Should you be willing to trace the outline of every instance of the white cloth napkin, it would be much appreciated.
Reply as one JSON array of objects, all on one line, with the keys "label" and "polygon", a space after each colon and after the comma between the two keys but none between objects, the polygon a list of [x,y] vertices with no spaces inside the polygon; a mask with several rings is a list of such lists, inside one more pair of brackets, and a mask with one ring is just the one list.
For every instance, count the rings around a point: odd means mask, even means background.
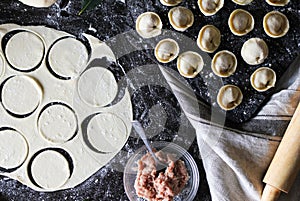
[{"label": "white cloth napkin", "polygon": [[[183,110],[191,123],[196,130],[198,143],[206,174],[212,198],[213,201],[259,201],[261,196],[264,185],[262,181],[265,174],[279,144],[282,136],[295,110],[300,98],[300,67],[299,69],[296,80],[284,89],[275,94],[256,116],[249,122],[239,125],[239,129],[226,127],[211,122],[202,114],[207,114],[209,108],[203,104],[199,103],[193,94],[192,90],[176,76],[169,71],[161,67],[162,72],[179,102]],[[291,191],[288,195],[284,194],[280,196],[281,201],[300,201],[300,177],[299,175]]]}]

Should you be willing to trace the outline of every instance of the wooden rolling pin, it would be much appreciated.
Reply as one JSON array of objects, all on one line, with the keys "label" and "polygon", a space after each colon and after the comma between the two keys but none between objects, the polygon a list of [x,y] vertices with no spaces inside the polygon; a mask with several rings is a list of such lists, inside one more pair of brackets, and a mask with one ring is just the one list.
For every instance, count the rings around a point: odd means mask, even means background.
[{"label": "wooden rolling pin", "polygon": [[263,192],[261,201],[274,201],[278,199],[280,195],[281,191],[287,193],[288,193],[292,186],[299,172],[300,168],[300,103],[299,103],[295,112],[288,127],[278,148],[267,172],[264,178],[263,182],[267,184]]}]

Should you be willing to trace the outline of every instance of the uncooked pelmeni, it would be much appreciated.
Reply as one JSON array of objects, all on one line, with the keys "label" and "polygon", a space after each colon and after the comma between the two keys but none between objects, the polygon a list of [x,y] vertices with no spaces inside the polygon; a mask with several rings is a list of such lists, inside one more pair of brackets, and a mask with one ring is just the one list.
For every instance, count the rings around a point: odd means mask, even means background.
[{"label": "uncooked pelmeni", "polygon": [[224,5],[224,0],[198,0],[198,5],[200,9],[201,12],[206,16],[210,16],[216,14]]},{"label": "uncooked pelmeni", "polygon": [[273,38],[278,38],[283,36],[288,32],[289,28],[289,21],[287,17],[283,14],[281,12],[275,11],[273,11],[268,13],[264,16],[263,23],[264,30],[267,35]]},{"label": "uncooked pelmeni", "polygon": [[69,164],[67,160],[63,155],[56,151],[52,150],[47,150],[37,155],[34,159],[31,166],[31,173],[34,180],[40,187],[50,190],[51,189],[56,189],[62,186],[66,183],[70,176],[70,171]]},{"label": "uncooked pelmeni", "polygon": [[241,55],[245,62],[250,65],[255,65],[263,63],[264,61],[267,57],[269,53],[268,47],[264,40],[259,38],[251,38],[244,43],[241,50]]},{"label": "uncooked pelmeni", "polygon": [[284,6],[290,2],[290,0],[266,0],[266,1],[269,5],[276,6]]},{"label": "uncooked pelmeni", "polygon": [[170,23],[175,30],[180,31],[184,31],[193,25],[194,21],[194,15],[190,9],[180,6],[177,7],[173,8],[169,11],[168,15]]},{"label": "uncooked pelmeni", "polygon": [[156,46],[154,52],[156,58],[159,62],[163,63],[167,63],[172,61],[177,58],[180,49],[178,44],[175,40],[168,38],[160,41]]},{"label": "uncooked pelmeni", "polygon": [[16,116],[22,116],[22,115],[26,116],[34,112],[38,106],[41,102],[42,98],[42,90],[37,82],[31,77],[24,75],[19,75],[10,77],[3,83],[3,87],[1,91],[1,95],[2,103],[5,109],[12,114]]},{"label": "uncooked pelmeni", "polygon": [[250,4],[253,0],[231,0],[235,3],[241,5],[246,5]]},{"label": "uncooked pelmeni", "polygon": [[144,38],[151,38],[157,36],[161,34],[162,26],[162,22],[160,18],[156,13],[152,12],[145,12],[138,16],[137,20],[136,21],[136,30],[139,35]]},{"label": "uncooked pelmeni", "polygon": [[199,72],[203,69],[204,63],[202,58],[198,53],[191,51],[187,51],[178,56],[177,63],[177,68],[180,74],[185,77],[188,78],[193,78],[197,76]]},{"label": "uncooked pelmeni", "polygon": [[254,26],[254,19],[252,15],[247,11],[242,9],[235,9],[231,14],[228,21],[228,24],[232,33],[236,35],[241,36],[246,34],[253,30]]},{"label": "uncooked pelmeni", "polygon": [[[44,56],[44,44],[42,40],[37,34],[30,32],[26,31],[22,31],[22,32],[17,33],[10,38],[5,48],[5,54],[8,61],[10,65],[17,70],[25,72],[33,69],[37,67],[41,62]],[[37,49],[37,51],[32,51],[32,49]]]},{"label": "uncooked pelmeni", "polygon": [[217,76],[224,77],[228,77],[233,74],[236,70],[237,65],[237,61],[236,57],[232,52],[225,50],[224,50],[215,54],[214,58],[213,56],[211,67],[213,71]]},{"label": "uncooked pelmeni", "polygon": [[258,69],[251,75],[250,80],[252,87],[256,90],[260,92],[266,91],[271,88],[275,86],[276,80],[276,75],[275,71],[267,67],[262,67]]},{"label": "uncooked pelmeni", "polygon": [[160,0],[161,3],[166,6],[175,6],[181,3],[183,1],[181,0]]},{"label": "uncooked pelmeni", "polygon": [[[101,67],[95,67],[90,69],[89,69],[83,73],[79,79],[78,84],[78,91],[81,99],[86,103],[93,107],[100,107],[105,106],[112,102],[117,94],[118,90],[118,86],[116,81],[112,72],[105,68]],[[91,82],[91,80],[95,80],[95,82]]]},{"label": "uncooked pelmeni", "polygon": [[198,47],[203,51],[210,53],[214,52],[219,46],[221,42],[221,34],[218,28],[212,25],[205,25],[200,31],[198,35],[197,42]]},{"label": "uncooked pelmeni", "polygon": [[[87,34],[81,34],[80,39],[68,33],[43,26],[22,26],[14,24],[1,24],[0,29],[0,34],[3,38],[2,44],[7,47],[0,50],[0,69],[3,73],[0,77],[0,93],[1,97],[0,118],[0,175],[16,180],[36,191],[50,192],[73,188],[86,180],[109,162],[115,155],[119,153],[126,142],[131,131],[131,122],[133,117],[132,106],[129,92],[126,86],[119,91],[117,81],[113,73],[115,66],[98,67],[97,62],[105,58],[110,63],[116,63],[116,59],[112,51],[107,45],[96,38]],[[20,59],[17,57],[24,58],[23,66],[16,65],[13,69],[6,58]],[[34,55],[30,64],[30,58],[23,54]],[[17,45],[18,40],[25,48]],[[32,48],[27,52],[28,47]]]},{"label": "uncooked pelmeni", "polygon": [[240,105],[243,99],[243,95],[239,87],[238,87],[234,85],[224,85],[219,91],[217,97],[217,102],[220,107],[225,110],[231,110],[235,109],[238,105]]},{"label": "uncooked pelmeni", "polygon": [[82,71],[83,71],[86,66],[88,59],[88,53],[87,49],[84,44],[83,44],[78,40],[72,37],[68,37],[57,41],[51,48],[48,55],[49,63],[50,67],[58,77],[61,77],[65,79],[72,79],[78,77]]},{"label": "uncooked pelmeni", "polygon": [[21,165],[25,160],[27,158],[28,152],[28,145],[26,140],[23,136],[22,134],[17,131],[10,128],[6,128],[0,131],[0,151],[1,149],[0,156],[0,166],[1,168],[10,169],[16,168]]},{"label": "uncooked pelmeni", "polygon": [[49,7],[54,4],[57,0],[18,0],[21,2],[27,5],[35,7]]}]

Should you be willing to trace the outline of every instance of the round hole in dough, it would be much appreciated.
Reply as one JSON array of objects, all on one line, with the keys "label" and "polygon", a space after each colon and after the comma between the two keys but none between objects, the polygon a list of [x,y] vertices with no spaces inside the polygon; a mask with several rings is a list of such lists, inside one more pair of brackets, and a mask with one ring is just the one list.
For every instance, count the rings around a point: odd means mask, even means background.
[{"label": "round hole in dough", "polygon": [[117,151],[122,148],[126,140],[128,132],[125,124],[122,119],[114,114],[110,113],[102,113],[93,117],[89,123],[88,127],[87,128],[87,134],[88,140],[93,147],[94,148],[100,152],[113,152]]},{"label": "round hole in dough", "polygon": [[60,187],[64,185],[68,180],[70,176],[70,173],[69,164],[67,160],[63,155],[56,151],[52,150],[47,150],[40,153],[36,156],[32,162],[31,169],[31,173],[34,180],[39,186],[45,189],[55,189]]},{"label": "round hole in dough", "polygon": [[22,75],[14,76],[9,78],[4,82],[1,94],[2,102],[4,107],[10,114],[20,116],[28,116],[34,112],[40,103],[42,98],[42,90],[40,86],[35,79],[28,76]]},{"label": "round hole in dough", "polygon": [[25,72],[33,70],[37,67],[38,67],[42,60],[43,60],[45,48],[42,39],[36,34],[32,32],[26,31],[21,31],[12,36],[9,40],[6,46],[5,51],[6,57],[10,65],[17,70]]},{"label": "round hole in dough", "polygon": [[49,7],[54,4],[57,0],[18,0],[21,2],[27,5],[35,7]]},{"label": "round hole in dough", "polygon": [[78,77],[80,74],[85,68],[88,61],[88,53],[87,49],[83,43],[76,39],[71,37],[67,37],[59,40],[55,42],[49,51],[48,61],[50,66],[50,67],[56,75],[56,77],[61,77],[64,79],[72,79]]},{"label": "round hole in dough", "polygon": [[112,102],[116,96],[118,91],[118,86],[114,76],[111,71],[105,68],[101,67],[93,67],[95,68],[91,68],[83,73],[80,78],[78,82],[78,89],[79,95],[84,102],[89,105],[94,107],[98,107],[105,106]]},{"label": "round hole in dough", "polygon": [[22,134],[13,129],[2,129],[0,132],[0,166],[1,168],[10,169],[16,168],[20,166],[26,160],[28,153],[28,145],[26,140]]},{"label": "round hole in dough", "polygon": [[264,61],[267,57],[269,53],[269,50],[267,45],[263,39],[257,38],[251,38],[244,43],[241,50],[241,55],[245,62],[250,65],[257,65],[263,63]]},{"label": "round hole in dough", "polygon": [[47,140],[54,143],[61,143],[66,142],[74,137],[77,132],[78,128],[78,123],[77,118],[73,110],[68,106],[62,103],[57,103],[53,104],[49,104],[47,106],[46,105],[39,116],[38,121],[38,128],[41,135]]}]

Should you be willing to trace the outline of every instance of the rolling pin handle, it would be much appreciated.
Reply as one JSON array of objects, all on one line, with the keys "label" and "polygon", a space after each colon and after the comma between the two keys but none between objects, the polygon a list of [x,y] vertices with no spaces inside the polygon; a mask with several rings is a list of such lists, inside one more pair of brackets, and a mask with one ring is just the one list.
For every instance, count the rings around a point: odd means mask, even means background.
[{"label": "rolling pin handle", "polygon": [[265,188],[264,188],[262,196],[261,201],[274,201],[278,200],[279,196],[280,196],[281,192],[280,190],[268,184],[266,184]]}]

